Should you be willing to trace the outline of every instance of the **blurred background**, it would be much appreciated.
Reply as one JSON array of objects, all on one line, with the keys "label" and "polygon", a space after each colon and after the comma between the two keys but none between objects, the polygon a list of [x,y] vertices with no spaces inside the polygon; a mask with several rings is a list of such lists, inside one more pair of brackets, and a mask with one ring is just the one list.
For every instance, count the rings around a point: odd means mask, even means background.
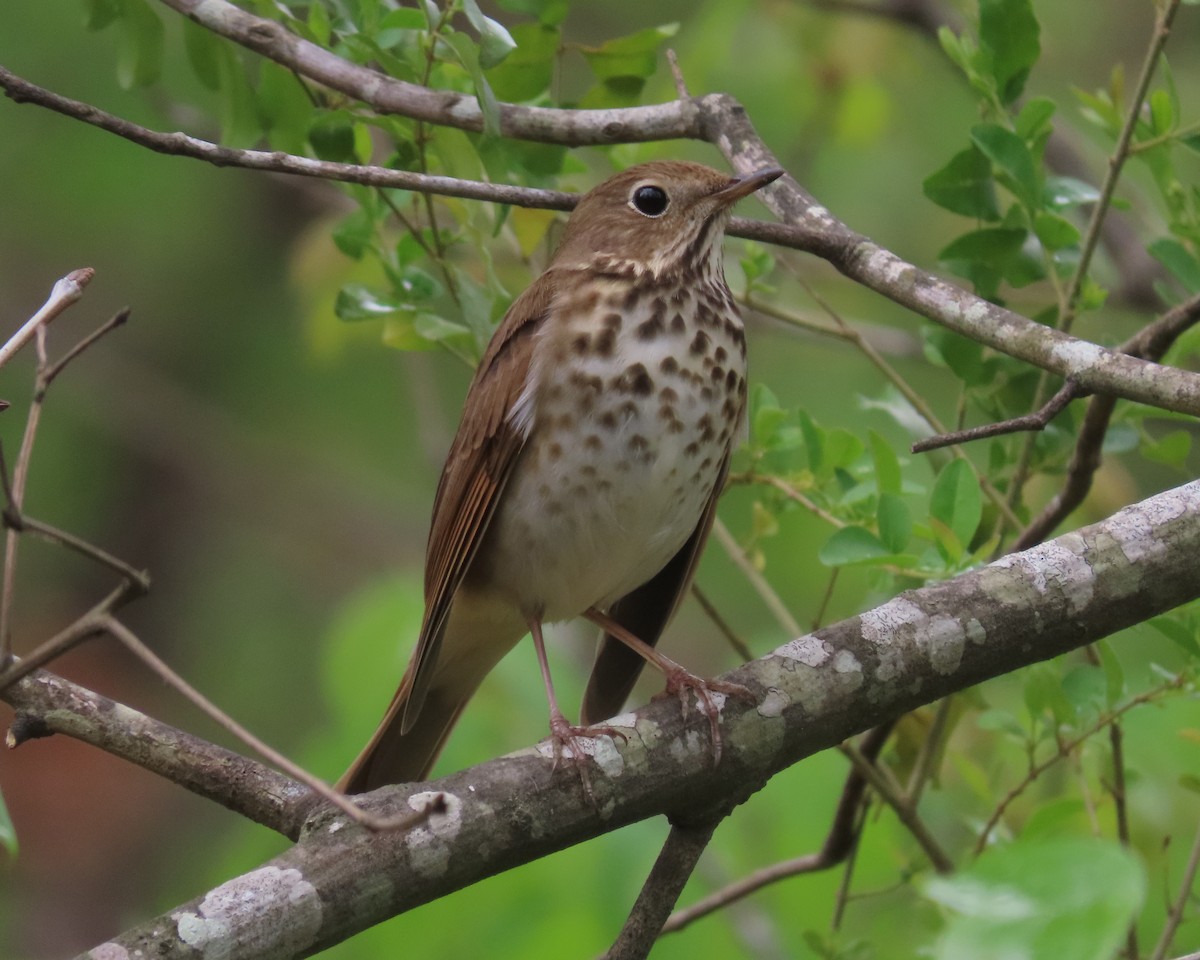
[{"label": "blurred background", "polygon": [[[5,337],[41,305],[56,278],[85,265],[98,271],[84,298],[53,324],[49,340],[56,355],[127,304],[132,320],[87,353],[49,391],[25,501],[29,514],[79,534],[153,574],[153,591],[123,614],[130,627],[193,683],[256,732],[324,777],[335,780],[368,736],[399,679],[419,622],[421,566],[432,494],[471,371],[448,352],[401,353],[382,344],[379,326],[339,322],[331,304],[353,266],[330,242],[330,228],[351,208],[335,187],[164,157],[31,105],[0,101],[0,330]],[[726,91],[739,99],[786,169],[851,226],[926,268],[962,222],[924,199],[920,183],[960,147],[974,102],[934,41],[888,21],[827,11],[799,0],[571,3],[564,36],[583,44],[678,20],[672,43],[692,92]],[[57,736],[0,755],[0,786],[19,835],[19,857],[0,856],[0,956],[27,960],[74,955],[284,850],[283,839],[99,751]],[[418,956],[592,956],[610,943],[654,858],[667,824],[653,820],[486,882],[330,950],[340,958],[374,957],[401,945]],[[116,33],[86,31],[82,3],[7,3],[0,19],[0,63],[29,80],[151,127],[217,138],[207,99],[183,62],[174,15],[160,7],[170,38],[162,85],[123,91],[115,76],[123,51]],[[694,885],[699,893],[769,862],[819,846],[846,770],[842,757],[823,754],[785,773],[723,825]],[[766,382],[787,408],[801,403],[821,424],[905,439],[893,421],[855,399],[878,393],[878,375],[850,348],[750,318],[752,382]],[[1070,89],[1104,87],[1116,62],[1134,76],[1153,22],[1151,3],[1040,1],[1043,55],[1029,89],[1061,101],[1060,126],[1075,127]],[[805,931],[827,928],[839,875],[795,879],[659,945],[657,956],[815,956]],[[470,707],[438,768],[447,772],[544,737],[546,711],[531,648],[521,644]],[[941,409],[952,409],[956,385],[925,368],[916,320],[810,259],[788,255],[779,299],[813,309],[794,279],[800,275],[877,340]],[[59,629],[111,589],[110,575],[52,546],[27,540],[21,547],[14,626],[18,654]],[[54,666],[68,677],[195,733],[237,747],[109,640],[86,644]],[[760,547],[766,575],[804,625],[814,618],[827,582],[812,545],[828,535],[818,520],[794,511]],[[698,582],[759,655],[788,639],[720,549],[710,545]],[[912,918],[934,909],[899,888],[851,902],[850,920],[865,937],[889,930],[887,956],[909,956],[923,940]],[[734,667],[737,657],[694,603],[687,604],[665,642],[666,651],[706,675]],[[1177,751],[1176,727],[1200,724],[1193,704],[1130,718],[1129,750],[1152,770],[1157,752]],[[1184,479],[1177,469],[1108,470],[1081,522]],[[29,352],[0,372],[0,394],[14,405],[0,417],[0,436],[11,459],[20,441],[33,375]],[[1178,85],[1200,107],[1200,11],[1185,7],[1169,52]],[[577,702],[591,652],[591,631],[566,626],[552,656],[565,703]],[[912,845],[887,817],[871,827],[893,840],[865,848],[856,884],[877,891],[897,879],[887,851]],[[1189,813],[1175,797],[1138,796],[1147,832],[1190,834]],[[878,602],[868,578],[844,575],[825,622]],[[1137,327],[1138,317],[1116,302],[1078,332],[1113,343]],[[620,163],[666,155],[723,163],[711,147],[680,143],[614,150]],[[755,522],[753,490],[736,489],[723,502],[722,518],[740,538]],[[498,269],[514,294],[528,281],[528,269],[498,240]],[[606,157],[580,150],[591,171],[567,177],[563,188],[586,189],[612,168]],[[561,79],[565,92],[591,83],[582,58],[565,56]],[[1074,136],[1097,181],[1105,147],[1082,131]],[[648,86],[647,102],[673,95],[665,64]],[[954,834],[956,823],[935,795],[930,820]],[[1165,655],[1148,637],[1137,656]]]}]

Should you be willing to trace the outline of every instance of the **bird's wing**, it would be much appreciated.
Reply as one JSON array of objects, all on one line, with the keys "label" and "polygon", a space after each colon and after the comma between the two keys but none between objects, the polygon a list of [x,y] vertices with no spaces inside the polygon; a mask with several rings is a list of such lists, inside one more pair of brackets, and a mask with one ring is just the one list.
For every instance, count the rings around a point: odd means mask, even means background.
[{"label": "bird's wing", "polygon": [[552,305],[555,280],[552,270],[537,279],[509,308],[479,365],[467,395],[460,425],[449,452],[436,494],[425,568],[425,615],[419,641],[397,699],[406,699],[404,729],[415,721],[436,664],[452,601],[483,539],[510,474],[532,428],[532,420],[512,415],[529,379],[534,340]]}]

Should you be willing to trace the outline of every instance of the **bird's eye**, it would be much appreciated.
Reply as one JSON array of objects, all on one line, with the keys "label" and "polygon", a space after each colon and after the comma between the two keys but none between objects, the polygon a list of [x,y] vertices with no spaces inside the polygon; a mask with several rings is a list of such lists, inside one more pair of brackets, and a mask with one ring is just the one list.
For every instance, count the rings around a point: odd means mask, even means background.
[{"label": "bird's eye", "polygon": [[644,185],[635,190],[630,201],[635,210],[648,217],[655,218],[661,216],[667,209],[669,202],[666,192],[660,187],[653,185]]}]

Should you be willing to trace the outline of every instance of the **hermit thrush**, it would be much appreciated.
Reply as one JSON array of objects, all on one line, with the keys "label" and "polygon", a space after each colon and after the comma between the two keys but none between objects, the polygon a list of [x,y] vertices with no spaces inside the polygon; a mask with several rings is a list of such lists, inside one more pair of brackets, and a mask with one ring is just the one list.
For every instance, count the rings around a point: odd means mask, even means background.
[{"label": "hermit thrush", "polygon": [[775,167],[736,179],[699,164],[655,161],[630,168],[604,182],[580,199],[547,270],[511,305],[476,371],[436,494],[425,572],[425,615],[416,651],[380,727],[337,786],[349,794],[426,777],[462,709],[489,671],[527,632],[532,634],[550,703],[551,729],[559,747],[604,727],[571,727],[556,703],[542,641],[542,624],[583,615],[605,630],[581,710],[583,724],[593,724],[618,712],[647,659],[665,671],[669,689],[694,690],[711,719],[717,749],[713,684],[694,677],[653,649],[690,583],[712,521],[746,399],[744,331],[724,276],[721,240],[733,203],[782,175]]}]

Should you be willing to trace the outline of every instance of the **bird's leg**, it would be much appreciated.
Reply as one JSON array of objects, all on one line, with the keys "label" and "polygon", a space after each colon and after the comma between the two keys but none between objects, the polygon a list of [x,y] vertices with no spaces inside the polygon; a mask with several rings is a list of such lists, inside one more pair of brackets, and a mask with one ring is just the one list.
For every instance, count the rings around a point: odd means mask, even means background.
[{"label": "bird's leg", "polygon": [[593,607],[584,612],[583,616],[623,643],[664,674],[666,681],[666,694],[678,695],[685,718],[688,706],[688,690],[694,692],[700,709],[709,718],[715,767],[720,761],[722,746],[718,722],[721,710],[712,695],[718,693],[754,700],[754,694],[747,688],[739,684],[701,678],[693,674],[678,663],[637,637],[607,614]]},{"label": "bird's leg", "polygon": [[615,728],[603,725],[587,726],[577,726],[570,723],[559,707],[552,680],[545,648],[540,620],[530,619],[528,624],[535,648],[549,705],[551,731],[554,744],[554,769],[558,766],[565,748],[581,772],[586,793],[591,797],[591,789],[583,762],[588,754],[576,741],[580,739],[607,736],[627,742],[627,736]]}]

